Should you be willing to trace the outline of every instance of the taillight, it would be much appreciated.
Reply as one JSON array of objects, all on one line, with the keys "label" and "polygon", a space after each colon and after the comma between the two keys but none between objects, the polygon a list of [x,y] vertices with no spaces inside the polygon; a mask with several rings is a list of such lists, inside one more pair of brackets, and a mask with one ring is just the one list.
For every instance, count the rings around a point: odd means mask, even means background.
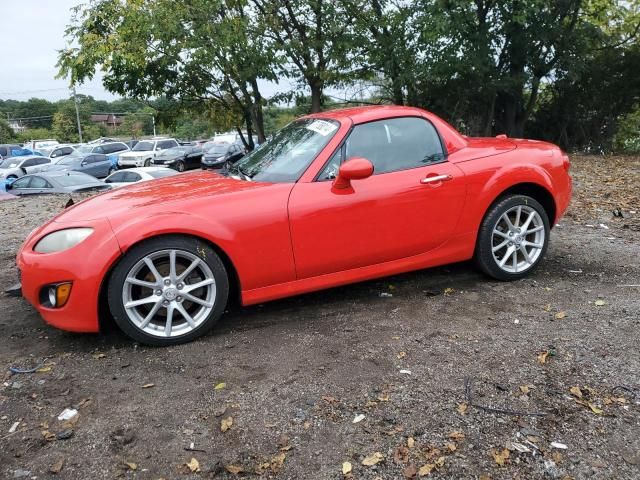
[{"label": "taillight", "polygon": [[571,163],[569,158],[567,154],[563,152],[563,167],[568,174],[571,166]]}]

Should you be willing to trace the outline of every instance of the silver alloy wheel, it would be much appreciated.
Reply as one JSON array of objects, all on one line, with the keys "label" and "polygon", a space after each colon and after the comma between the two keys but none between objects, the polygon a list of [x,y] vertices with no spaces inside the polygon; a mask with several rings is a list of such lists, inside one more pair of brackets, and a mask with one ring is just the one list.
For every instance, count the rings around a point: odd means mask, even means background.
[{"label": "silver alloy wheel", "polygon": [[154,252],[147,255],[135,264],[127,274],[122,290],[122,301],[129,319],[137,328],[148,334],[159,337],[173,337],[186,334],[196,329],[208,318],[214,307],[216,298],[216,284],[212,270],[207,263],[195,255],[185,250],[172,249]]},{"label": "silver alloy wheel", "polygon": [[532,207],[525,205],[517,205],[504,212],[494,226],[492,236],[492,249],[493,257],[498,267],[509,273],[521,273],[532,267],[538,260],[543,250],[546,235],[543,221],[539,213]]}]

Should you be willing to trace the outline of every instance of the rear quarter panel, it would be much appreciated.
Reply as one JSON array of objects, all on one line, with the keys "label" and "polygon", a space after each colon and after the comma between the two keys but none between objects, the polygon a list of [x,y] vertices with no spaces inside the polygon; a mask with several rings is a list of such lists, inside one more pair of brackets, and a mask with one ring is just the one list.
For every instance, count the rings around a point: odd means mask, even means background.
[{"label": "rear quarter panel", "polygon": [[546,189],[553,196],[556,207],[556,218],[549,219],[552,226],[564,212],[569,202],[571,194],[571,180],[564,167],[563,153],[558,147],[541,142],[516,143],[517,148],[481,158],[473,159],[473,155],[466,148],[451,156],[450,160],[463,170],[467,179],[468,198],[473,199],[464,210],[460,224],[461,233],[477,232],[486,212],[494,201],[504,192],[515,185],[526,183],[537,185]]}]

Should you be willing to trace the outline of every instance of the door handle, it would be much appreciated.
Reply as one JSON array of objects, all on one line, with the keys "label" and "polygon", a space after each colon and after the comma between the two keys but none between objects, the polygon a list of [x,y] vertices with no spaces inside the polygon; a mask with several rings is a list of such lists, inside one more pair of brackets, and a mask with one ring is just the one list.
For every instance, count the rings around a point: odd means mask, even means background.
[{"label": "door handle", "polygon": [[442,174],[444,175],[438,175],[421,179],[420,183],[423,184],[429,184],[439,182],[448,181],[452,179],[453,178],[451,175],[447,174]]}]

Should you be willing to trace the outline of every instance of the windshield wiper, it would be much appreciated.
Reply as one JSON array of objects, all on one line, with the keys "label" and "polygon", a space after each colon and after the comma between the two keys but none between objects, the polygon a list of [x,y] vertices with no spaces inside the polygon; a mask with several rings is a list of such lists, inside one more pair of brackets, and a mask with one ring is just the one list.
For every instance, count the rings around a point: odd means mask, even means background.
[{"label": "windshield wiper", "polygon": [[227,163],[227,167],[226,169],[227,173],[231,173],[232,169],[236,171],[239,176],[244,180],[248,181],[252,181],[252,179],[250,175],[249,175],[244,171],[243,171],[239,165]]}]

